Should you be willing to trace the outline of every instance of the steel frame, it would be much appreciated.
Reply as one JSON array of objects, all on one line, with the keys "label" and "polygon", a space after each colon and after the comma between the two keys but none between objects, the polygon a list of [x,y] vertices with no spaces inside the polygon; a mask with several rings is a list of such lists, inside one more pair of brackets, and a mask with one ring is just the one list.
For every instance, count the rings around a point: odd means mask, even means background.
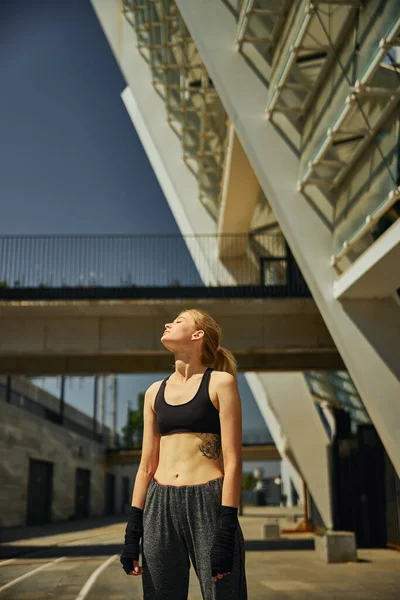
[{"label": "steel frame", "polygon": [[[400,76],[399,80],[399,86],[395,89],[378,88],[370,85],[372,80],[389,48],[400,43],[399,37],[400,31],[400,15],[398,20],[387,38],[381,40],[378,51],[361,80],[356,81],[345,101],[345,107],[332,127],[328,128],[326,139],[308,165],[308,169],[298,183],[298,190],[303,191],[306,185],[318,183],[327,185],[331,191],[340,185],[364,150],[396,107],[400,100]],[[345,138],[361,139],[358,144],[350,159],[344,163],[338,160],[330,159],[326,156],[332,148],[334,142]],[[378,117],[371,124],[360,109],[360,100],[361,96],[375,97],[387,97],[388,101]],[[330,175],[325,180],[323,176],[316,176],[316,168],[324,163],[330,162],[330,166],[336,167],[337,171],[334,176]],[[365,121],[365,126],[360,129],[355,130],[351,128],[351,122],[357,109],[362,113]]]},{"label": "steel frame", "polygon": [[[278,5],[278,9],[261,7],[256,6],[256,0],[243,0],[238,20],[237,33],[235,41],[237,51],[242,51],[243,43],[250,43],[254,45],[266,46],[267,53],[272,53],[277,40],[277,36],[279,33],[287,11],[290,4],[290,0],[282,0]],[[246,34],[252,19],[257,18],[263,19],[265,17],[269,17],[272,22],[272,26],[268,36],[250,36]]]},{"label": "steel frame", "polygon": [[164,100],[167,110],[167,122],[181,140],[184,162],[197,178],[199,186],[199,196],[201,201],[215,219],[218,214],[227,128],[227,120],[225,111],[213,86],[206,69],[176,6],[174,0],[123,0],[123,15],[136,31],[138,51],[148,63],[151,70],[153,87]]},{"label": "steel frame", "polygon": [[[275,112],[285,113],[293,116],[298,127],[299,119],[303,118],[309,109],[316,92],[335,58],[335,49],[341,45],[351,25],[355,10],[360,5],[360,0],[317,1],[303,0],[296,11],[296,15],[304,14],[296,29],[292,30],[289,38],[274,62],[266,109],[267,119],[272,120]],[[343,20],[339,23],[333,35],[332,44],[320,44],[317,33],[320,28],[317,17],[317,8],[321,5],[338,5],[338,7],[348,6],[349,9]],[[313,84],[310,88],[310,80],[304,77],[297,63],[300,57],[314,62],[313,71],[315,75]],[[283,91],[291,90],[291,104],[285,103],[283,99]],[[282,56],[286,55],[288,49],[289,57],[285,66],[281,69]],[[314,40],[315,44],[307,45],[306,39]],[[327,19],[332,15],[328,14]]]},{"label": "steel frame", "polygon": [[344,242],[340,251],[335,255],[331,256],[330,265],[336,269],[339,274],[343,271],[339,268],[339,263],[374,226],[382,216],[386,214],[390,209],[393,206],[400,200],[400,186],[399,186],[392,190],[391,190],[387,197],[382,203],[377,210],[367,216],[363,226],[356,231],[349,239]]}]

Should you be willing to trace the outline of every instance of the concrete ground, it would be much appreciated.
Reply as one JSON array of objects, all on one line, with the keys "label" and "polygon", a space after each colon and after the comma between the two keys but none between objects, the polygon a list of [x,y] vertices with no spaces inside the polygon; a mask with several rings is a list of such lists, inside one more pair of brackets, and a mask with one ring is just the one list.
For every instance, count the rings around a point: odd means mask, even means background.
[{"label": "concrete ground", "polygon": [[[6,530],[1,534],[0,585],[1,600],[115,600],[142,600],[141,577],[125,577],[118,560],[125,527],[125,518],[106,518],[56,524],[37,528],[22,528]],[[268,507],[245,507],[240,521],[246,542],[246,572],[249,600],[351,600],[397,600],[400,596],[400,553],[384,549],[358,551],[359,562],[355,563],[327,565],[318,560],[313,549],[313,538],[308,534],[288,534],[281,542],[262,540],[262,526],[267,520],[278,519],[281,524],[294,526],[293,513],[290,509],[275,509]],[[188,600],[203,600],[195,574],[192,568]]]}]

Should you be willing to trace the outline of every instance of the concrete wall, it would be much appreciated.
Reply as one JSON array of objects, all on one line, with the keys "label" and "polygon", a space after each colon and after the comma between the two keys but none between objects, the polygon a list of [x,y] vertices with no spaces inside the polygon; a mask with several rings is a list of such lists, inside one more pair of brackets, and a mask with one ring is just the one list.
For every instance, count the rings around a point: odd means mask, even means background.
[{"label": "concrete wall", "polygon": [[[115,473],[116,479],[116,493],[115,502],[116,512],[129,512],[129,508],[131,504],[134,483],[139,465],[135,464],[136,465],[117,465],[108,468],[109,472]],[[126,477],[129,479],[129,506],[125,505],[122,497],[123,489],[123,478]]]},{"label": "concrete wall", "polygon": [[73,517],[75,507],[75,471],[77,467],[91,470],[91,506],[90,511],[92,515],[102,515],[104,511],[104,446],[76,434],[62,427],[35,416],[17,407],[1,402],[0,441],[0,526],[13,526],[26,524],[29,464],[30,459],[49,461],[53,463],[53,481],[52,520],[56,521]]},{"label": "concrete wall", "polygon": [[122,511],[122,477],[129,477],[129,503],[132,493],[133,485],[137,469],[136,465],[104,467],[105,446],[75,433],[66,428],[43,419],[19,407],[8,404],[2,399],[0,403],[1,410],[0,433],[0,527],[20,526],[26,524],[29,466],[30,459],[47,461],[53,463],[53,491],[51,508],[52,522],[74,517],[75,505],[75,484],[76,468],[88,469],[91,473],[90,482],[90,516],[99,516],[104,514],[105,506],[105,471],[116,474],[115,489],[115,512]]}]

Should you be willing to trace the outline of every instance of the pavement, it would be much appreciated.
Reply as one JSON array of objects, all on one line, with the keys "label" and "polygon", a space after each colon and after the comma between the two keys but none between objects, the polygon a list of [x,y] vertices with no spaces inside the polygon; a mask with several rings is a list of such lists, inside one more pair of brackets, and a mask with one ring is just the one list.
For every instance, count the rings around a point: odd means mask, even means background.
[{"label": "pavement", "polygon": [[[38,527],[4,529],[0,537],[1,545],[0,574],[0,600],[128,600],[142,600],[141,577],[125,577],[118,560],[126,522],[126,517],[117,516],[59,523]],[[279,540],[262,540],[263,523],[276,519],[282,527],[291,528],[295,527],[296,509],[245,506],[240,521],[246,543],[246,574],[249,600],[400,600],[400,552],[387,549],[358,550],[358,563],[328,565],[318,560],[313,549],[313,536],[309,534],[288,534]],[[195,573],[191,567],[188,600],[203,600]]]}]

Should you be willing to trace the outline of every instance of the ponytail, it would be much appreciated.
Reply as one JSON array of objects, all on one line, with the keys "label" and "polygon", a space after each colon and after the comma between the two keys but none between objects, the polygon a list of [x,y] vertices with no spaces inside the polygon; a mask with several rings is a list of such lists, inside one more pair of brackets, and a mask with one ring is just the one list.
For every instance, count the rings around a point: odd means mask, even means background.
[{"label": "ponytail", "polygon": [[219,346],[216,351],[216,358],[213,366],[214,370],[228,372],[237,379],[237,362],[233,354],[227,349],[223,347]]},{"label": "ponytail", "polygon": [[204,341],[202,345],[201,358],[204,365],[212,367],[214,370],[227,372],[237,379],[237,362],[233,354],[225,348],[220,346],[220,341],[222,333],[221,328],[210,314],[203,310],[195,309],[189,309],[182,312],[190,314],[197,328],[204,331]]}]

